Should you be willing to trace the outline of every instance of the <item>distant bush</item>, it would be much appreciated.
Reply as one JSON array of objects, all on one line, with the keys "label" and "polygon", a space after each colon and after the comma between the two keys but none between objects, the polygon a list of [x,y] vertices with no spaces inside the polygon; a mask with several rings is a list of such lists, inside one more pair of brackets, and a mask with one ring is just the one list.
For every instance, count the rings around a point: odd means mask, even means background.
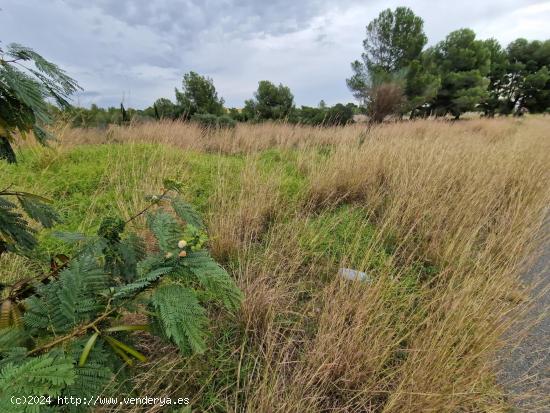
[{"label": "distant bush", "polygon": [[286,119],[291,116],[294,109],[294,97],[289,88],[281,84],[277,86],[268,80],[263,80],[259,82],[257,91],[254,94],[253,98],[245,101],[245,106],[243,109],[244,116],[249,120],[279,120]]},{"label": "distant bush", "polygon": [[218,120],[218,124],[217,126],[221,128],[234,128],[236,125],[237,121],[228,115],[223,115],[218,117],[217,122]]},{"label": "distant bush", "polygon": [[198,124],[202,127],[210,129],[213,128],[234,128],[237,122],[234,119],[227,115],[218,116],[211,114],[196,114],[191,117],[191,121],[192,121]]},{"label": "distant bush", "polygon": [[328,109],[324,123],[326,125],[344,125],[353,121],[353,117],[354,113],[351,105],[344,105],[340,103]]},{"label": "distant bush", "polygon": [[374,85],[365,89],[364,101],[368,102],[367,113],[371,122],[378,123],[382,122],[387,116],[399,114],[404,103],[405,99],[403,88],[397,83],[385,82],[383,83]]},{"label": "distant bush", "polygon": [[243,112],[245,111],[240,111],[236,108],[229,108],[228,111],[228,116],[234,120],[238,122],[244,122],[248,120],[247,115]]},{"label": "distant bush", "polygon": [[212,127],[213,128],[217,126],[217,122],[218,116],[211,114],[196,114],[191,117],[191,121],[192,121],[199,124],[199,125],[203,127],[208,128]]},{"label": "distant bush", "polygon": [[308,125],[319,125],[323,123],[326,114],[324,109],[315,107],[302,106],[301,108],[296,110],[294,116],[291,120],[294,122],[303,124]]},{"label": "distant bush", "polygon": [[334,126],[347,124],[353,121],[354,110],[352,104],[344,105],[339,103],[332,107],[311,107],[303,106],[299,109],[295,110],[289,120],[293,123],[297,123],[314,126]]},{"label": "distant bush", "polygon": [[224,99],[218,96],[212,79],[208,77],[199,75],[198,73],[192,71],[183,75],[182,89],[181,91],[176,88],[176,105],[181,113],[191,115],[202,113],[208,113],[218,115],[224,114]]}]

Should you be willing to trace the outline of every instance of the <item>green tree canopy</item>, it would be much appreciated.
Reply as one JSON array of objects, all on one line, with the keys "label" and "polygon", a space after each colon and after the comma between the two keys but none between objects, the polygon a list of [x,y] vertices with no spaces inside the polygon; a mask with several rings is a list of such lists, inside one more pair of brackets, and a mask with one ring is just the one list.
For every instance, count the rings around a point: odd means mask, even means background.
[{"label": "green tree canopy", "polygon": [[224,99],[218,96],[212,79],[208,77],[202,76],[192,71],[184,75],[182,85],[182,91],[175,89],[177,103],[181,114],[186,117],[196,114],[207,114],[222,115],[224,112]]},{"label": "green tree canopy", "polygon": [[281,84],[277,86],[269,81],[263,80],[259,82],[258,88],[254,95],[253,99],[245,101],[245,107],[243,111],[245,115],[248,119],[268,120],[269,119],[282,119],[288,117],[294,108],[294,97],[289,88]]},{"label": "green tree canopy", "polygon": [[344,105],[339,103],[329,108],[322,100],[318,107],[301,106],[299,109],[295,109],[291,118],[291,122],[314,126],[335,126],[344,125],[353,122],[354,108],[353,104]]},{"label": "green tree canopy", "polygon": [[430,57],[428,53],[423,53],[420,60],[413,60],[410,64],[405,74],[405,87],[404,91],[407,99],[403,106],[404,112],[411,111],[411,119],[419,114],[426,114],[425,110],[433,101],[437,95],[441,84],[441,79],[436,70],[430,70]]},{"label": "green tree canopy", "polygon": [[147,108],[147,114],[153,116],[158,119],[176,119],[178,115],[178,107],[170,99],[166,98],[158,98],[154,103],[152,108]]},{"label": "green tree canopy", "polygon": [[60,68],[29,48],[18,44],[9,44],[4,52],[0,47],[0,159],[5,159],[9,162],[16,162],[16,157],[12,147],[16,131],[25,137],[27,133],[33,131],[35,138],[44,145],[51,136],[44,127],[52,121],[49,108],[52,101],[63,107],[69,106],[68,99],[79,87],[76,81],[71,78]]},{"label": "green tree canopy", "polygon": [[488,93],[484,101],[481,102],[481,106],[486,116],[493,116],[497,112],[506,112],[506,104],[503,100],[502,97],[505,90],[507,75],[510,65],[506,51],[501,46],[497,39],[492,39],[485,40],[484,43],[489,53],[490,64],[488,76]]},{"label": "green tree canopy", "polygon": [[407,7],[399,7],[394,10],[388,9],[381,12],[378,17],[371,21],[366,28],[366,37],[363,42],[364,52],[361,57],[361,61],[358,60],[352,63],[353,76],[346,81],[350,89],[355,92],[363,90],[368,85],[368,79],[380,73],[394,73],[406,69],[412,61],[419,59],[421,52],[427,41],[427,38],[423,30],[423,20]]},{"label": "green tree canopy", "polygon": [[388,9],[381,12],[378,17],[371,21],[366,28],[366,37],[363,42],[364,50],[360,60],[354,61],[352,65],[353,76],[347,80],[347,85],[357,98],[366,106],[373,104],[374,100],[380,102],[379,98],[374,99],[374,91],[377,91],[380,85],[385,84],[383,90],[402,91],[407,99],[399,99],[399,104],[388,105],[395,110],[403,111],[408,110],[414,112],[416,108],[433,99],[439,85],[439,75],[426,73],[423,64],[422,50],[428,40],[423,29],[423,20],[410,9],[405,7],[399,7],[394,10]]},{"label": "green tree canopy", "polygon": [[[445,39],[433,47],[423,50],[427,40],[423,30],[423,20],[406,7],[399,7],[394,10],[386,9],[367,25],[363,56],[351,64],[353,74],[347,81],[348,87],[369,113],[400,115],[410,111],[411,117],[419,116],[452,114],[456,118],[466,111],[481,110],[488,116],[518,112],[525,108],[534,113],[550,111],[550,40],[545,41],[517,39],[505,49],[494,39],[479,40],[471,29],[462,29],[451,32]],[[376,102],[378,107],[392,108],[393,113],[367,108]],[[380,91],[393,91],[395,99],[386,99]],[[399,89],[403,92],[403,99],[397,99]]]},{"label": "green tree canopy", "polygon": [[506,50],[507,52],[509,63],[507,74],[504,80],[503,95],[505,96],[507,108],[510,111],[519,107],[525,107],[533,112],[541,112],[550,107],[550,78],[548,74],[550,69],[550,40],[543,41],[529,41],[521,38],[510,43]]},{"label": "green tree canopy", "polygon": [[490,71],[490,51],[484,41],[477,40],[474,32],[469,29],[460,29],[449,34],[446,39],[435,46],[431,55],[434,60],[435,67],[441,78],[441,85],[435,101],[435,106],[437,113],[442,114],[450,113],[457,118],[464,112],[475,109],[477,104],[485,100],[487,96],[488,81],[486,77]]}]

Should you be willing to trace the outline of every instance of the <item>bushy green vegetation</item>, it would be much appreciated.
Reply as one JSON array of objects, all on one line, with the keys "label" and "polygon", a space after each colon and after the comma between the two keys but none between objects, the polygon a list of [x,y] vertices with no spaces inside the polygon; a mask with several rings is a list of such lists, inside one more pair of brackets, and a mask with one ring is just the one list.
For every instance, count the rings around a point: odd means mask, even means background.
[{"label": "bushy green vegetation", "polygon": [[246,101],[243,111],[247,119],[256,120],[278,120],[288,118],[294,107],[294,97],[289,88],[281,84],[277,86],[267,80],[263,80],[259,82],[257,90],[254,94],[253,98]]},{"label": "bushy green vegetation", "polygon": [[[106,218],[94,217],[100,224],[95,235],[58,231],[54,236],[72,245],[69,255],[58,253],[50,255],[50,268],[1,285],[2,301],[0,317],[0,403],[3,412],[38,411],[36,404],[14,404],[10,397],[22,397],[34,394],[45,397],[49,406],[56,405],[56,396],[77,396],[103,393],[109,385],[109,395],[122,392],[114,377],[124,364],[131,366],[137,361],[144,362],[148,358],[133,346],[131,332],[147,331],[175,344],[183,354],[203,353],[206,349],[208,314],[216,306],[234,310],[240,305],[241,294],[230,277],[210,256],[205,247],[207,239],[202,220],[192,207],[175,194],[183,188],[175,181],[165,180],[163,193],[149,197],[149,205],[126,220],[112,214]],[[61,219],[46,199],[26,192],[7,189],[0,192],[0,256],[6,253],[19,255],[44,268],[34,250],[37,244],[33,229],[11,200],[16,199],[28,217],[50,228]],[[154,244],[146,245],[142,237],[126,230],[130,222],[145,215],[148,229],[155,239]],[[140,324],[123,322],[129,313],[147,313]],[[84,186],[95,184],[79,177]]]},{"label": "bushy green vegetation", "polygon": [[191,120],[198,123],[198,124],[207,129],[218,128],[234,128],[236,125],[236,121],[231,117],[227,115],[218,116],[211,114],[205,113],[207,114],[196,114],[191,117]]},{"label": "bushy green vegetation", "polygon": [[[208,240],[201,216],[178,195],[184,186],[176,181],[164,179],[162,193],[148,196],[149,204],[127,219],[111,213],[93,219],[98,231],[93,234],[59,232],[54,236],[72,246],[68,255],[58,251],[46,254],[46,260],[38,251],[37,230],[30,220],[49,229],[62,220],[47,198],[14,188],[14,182],[7,183],[0,192],[0,260],[7,253],[25,261],[24,278],[12,276],[0,283],[0,410],[8,412],[31,412],[55,408],[73,410],[75,406],[64,406],[55,398],[99,394],[109,389],[109,395],[118,393],[123,382],[116,378],[123,365],[133,366],[136,360],[144,363],[148,358],[133,345],[132,332],[146,331],[174,344],[182,354],[204,353],[207,347],[209,314],[216,308],[234,311],[240,306],[242,295],[231,277],[210,255],[205,246]],[[9,45],[7,51],[8,61],[0,49],[1,147],[0,157],[15,164],[15,154],[11,146],[16,131],[23,135],[32,130],[40,144],[49,136],[44,128],[51,120],[47,98],[55,98],[60,105],[67,105],[66,98],[79,86],[61,70],[31,50],[17,45]],[[96,170],[98,164],[94,161],[94,166],[80,171],[92,178],[91,182],[80,175],[66,190],[76,193],[90,185],[97,191]],[[150,238],[147,244],[142,236],[127,230],[128,225],[140,217],[145,217]],[[146,314],[141,323],[125,323],[123,318],[131,314]],[[21,65],[29,74],[13,66],[20,61],[31,61],[38,70]],[[128,114],[121,103],[122,122],[129,122]],[[14,397],[24,402],[14,404]],[[86,216],[80,215],[77,220],[83,221]]]},{"label": "bushy green vegetation", "polygon": [[[24,138],[31,130],[35,138],[43,145],[51,136],[45,127],[52,122],[51,105],[48,104],[47,99],[53,100],[62,108],[68,108],[67,98],[79,88],[77,82],[66,75],[64,71],[31,49],[18,44],[10,44],[5,51],[0,48],[0,160],[5,159],[9,162],[16,162],[16,157],[11,145],[18,134]],[[25,67],[24,62],[30,65]]]},{"label": "bushy green vegetation", "polygon": [[111,124],[116,124],[120,125],[128,122],[129,119],[138,120],[145,120],[149,118],[141,111],[130,108],[126,110],[123,106],[117,107],[102,108],[92,103],[89,109],[78,107],[70,107],[61,112],[56,108],[51,108],[52,112],[56,115],[59,120],[63,122],[70,121],[72,126],[77,127],[92,127],[105,128]]},{"label": "bushy green vegetation", "polygon": [[224,114],[224,99],[218,97],[214,84],[212,79],[200,75],[192,71],[184,75],[182,85],[182,91],[175,89],[178,116],[188,117],[197,114],[210,114],[218,116]]},{"label": "bushy green vegetation", "polygon": [[328,108],[323,102],[317,107],[311,107],[303,106],[300,108],[294,110],[290,119],[293,122],[305,125],[318,126],[330,126],[345,125],[353,122],[353,117],[358,109],[357,106],[351,103],[344,105],[340,103]]}]

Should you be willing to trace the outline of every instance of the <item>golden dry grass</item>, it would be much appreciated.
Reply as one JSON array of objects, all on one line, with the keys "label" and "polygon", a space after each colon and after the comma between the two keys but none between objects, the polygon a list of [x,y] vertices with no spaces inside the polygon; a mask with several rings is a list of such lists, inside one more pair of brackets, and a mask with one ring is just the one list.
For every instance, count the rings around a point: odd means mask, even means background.
[{"label": "golden dry grass", "polygon": [[[241,327],[233,353],[237,369],[221,372],[232,385],[216,387],[216,408],[202,400],[202,389],[190,382],[177,386],[179,391],[194,391],[193,397],[206,411],[267,412],[503,412],[525,395],[511,395],[494,381],[499,369],[498,351],[517,335],[504,335],[529,307],[529,293],[519,279],[540,243],[542,223],[550,200],[550,121],[541,117],[523,120],[503,119],[456,122],[419,121],[384,125],[365,130],[364,125],[324,129],[272,124],[240,125],[234,130],[207,133],[193,125],[168,122],[110,128],[106,131],[66,129],[61,135],[61,145],[146,142],[158,142],[187,150],[246,155],[246,165],[236,184],[221,173],[209,205],[208,220],[214,254],[228,264],[246,296],[236,321]],[[312,257],[301,239],[310,221],[347,203],[364,215],[363,225],[372,226],[373,235],[367,245],[352,236],[341,262],[331,261],[330,252]],[[258,170],[257,153],[269,148],[297,151],[297,167],[307,182],[306,189],[293,199],[286,199],[280,187],[281,172],[263,173]],[[337,277],[334,270],[348,261],[376,275],[372,283],[348,282]],[[549,399],[541,392],[525,408],[529,411],[543,411]],[[158,381],[158,368],[147,378],[140,375],[140,387]],[[335,229],[328,226],[319,236],[330,238]],[[178,365],[170,359],[170,369],[179,371],[185,360]],[[377,260],[381,250],[390,251],[385,260]],[[159,168],[166,171],[172,167],[159,161]]]}]

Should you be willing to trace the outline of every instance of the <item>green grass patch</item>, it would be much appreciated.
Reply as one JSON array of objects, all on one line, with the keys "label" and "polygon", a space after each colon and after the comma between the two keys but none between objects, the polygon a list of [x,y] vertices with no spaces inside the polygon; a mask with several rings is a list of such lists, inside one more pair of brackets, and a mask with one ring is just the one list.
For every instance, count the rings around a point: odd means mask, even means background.
[{"label": "green grass patch", "polygon": [[[184,196],[203,212],[207,207],[208,199],[216,183],[218,172],[236,176],[243,164],[242,159],[208,154],[191,153],[159,145],[141,144],[109,145],[81,146],[67,151],[57,151],[46,148],[34,148],[21,151],[18,164],[12,165],[0,161],[0,187],[5,188],[11,185],[13,189],[35,193],[50,198],[64,221],[55,227],[53,231],[71,231],[93,234],[104,216],[131,214],[137,212],[147,193],[145,188],[160,191],[164,177],[171,177],[183,181],[185,189]],[[45,256],[54,252],[66,252],[67,247],[51,236],[51,231],[41,230],[40,235],[41,251]]]}]

